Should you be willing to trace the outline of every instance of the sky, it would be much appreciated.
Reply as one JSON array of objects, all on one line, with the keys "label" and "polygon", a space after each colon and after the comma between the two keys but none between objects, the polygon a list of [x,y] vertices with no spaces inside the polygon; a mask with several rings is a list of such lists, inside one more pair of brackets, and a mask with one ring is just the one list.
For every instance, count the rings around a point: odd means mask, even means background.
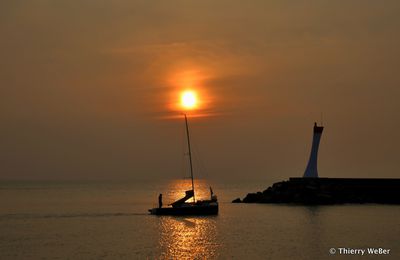
[{"label": "sky", "polygon": [[3,0],[0,6],[0,180],[7,180],[93,180],[147,180],[180,178],[188,175],[185,155],[184,128],[181,112],[172,108],[180,92],[187,87],[197,90],[202,103],[201,118],[189,113],[189,123],[196,157],[195,170],[196,177],[220,180],[279,180],[303,175],[310,152],[313,125],[316,120],[325,126],[321,142],[318,168],[320,177],[399,177],[400,117],[400,32],[400,2],[388,0],[308,1],[257,1],[211,0],[195,1],[173,0],[168,1],[130,0],[105,1],[35,0]]}]

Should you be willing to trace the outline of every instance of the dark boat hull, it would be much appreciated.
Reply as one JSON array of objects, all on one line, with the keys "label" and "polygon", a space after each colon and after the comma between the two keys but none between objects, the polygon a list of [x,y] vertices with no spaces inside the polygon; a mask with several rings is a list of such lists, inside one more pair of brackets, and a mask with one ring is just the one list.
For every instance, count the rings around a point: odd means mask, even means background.
[{"label": "dark boat hull", "polygon": [[206,215],[217,215],[218,213],[218,205],[209,205],[205,206],[201,206],[179,207],[173,207],[157,208],[149,209],[150,214],[155,215],[167,215],[178,216],[193,215],[199,216]]}]

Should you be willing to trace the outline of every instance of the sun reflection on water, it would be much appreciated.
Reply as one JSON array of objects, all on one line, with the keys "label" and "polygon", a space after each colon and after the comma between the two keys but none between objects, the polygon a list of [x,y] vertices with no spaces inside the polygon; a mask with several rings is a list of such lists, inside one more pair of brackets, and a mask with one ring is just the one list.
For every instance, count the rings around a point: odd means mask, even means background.
[{"label": "sun reflection on water", "polygon": [[159,217],[159,224],[160,238],[159,243],[160,249],[160,259],[209,259],[216,258],[218,245],[216,242],[217,231],[215,222],[217,217],[169,217],[165,216],[163,217]]}]

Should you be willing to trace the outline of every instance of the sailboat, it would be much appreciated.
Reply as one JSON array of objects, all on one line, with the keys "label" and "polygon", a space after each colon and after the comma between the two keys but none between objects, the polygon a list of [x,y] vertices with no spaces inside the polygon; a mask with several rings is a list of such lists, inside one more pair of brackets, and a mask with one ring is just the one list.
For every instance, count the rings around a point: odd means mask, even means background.
[{"label": "sailboat", "polygon": [[[188,122],[187,116],[185,113],[184,115],[186,130],[187,141],[189,160],[190,165],[191,181],[192,189],[186,191],[184,197],[170,204],[166,207],[162,207],[161,199],[159,196],[160,203],[160,207],[156,208],[149,209],[150,214],[155,215],[177,215],[175,216],[184,215],[218,215],[218,205],[217,196],[213,194],[212,188],[210,187],[210,200],[196,200],[195,195],[194,179],[193,170],[192,158],[191,147]],[[187,202],[187,201],[193,197],[193,202]]]}]

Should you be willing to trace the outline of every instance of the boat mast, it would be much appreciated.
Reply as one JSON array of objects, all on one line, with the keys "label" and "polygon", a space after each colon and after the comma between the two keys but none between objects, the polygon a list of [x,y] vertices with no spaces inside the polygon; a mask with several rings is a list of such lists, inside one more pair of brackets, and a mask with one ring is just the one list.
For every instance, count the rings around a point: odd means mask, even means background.
[{"label": "boat mast", "polygon": [[191,146],[190,141],[189,130],[187,116],[188,115],[184,114],[185,120],[186,130],[187,138],[188,150],[190,166],[191,178],[193,194],[193,199],[195,203],[194,185],[193,168],[192,161]]}]

